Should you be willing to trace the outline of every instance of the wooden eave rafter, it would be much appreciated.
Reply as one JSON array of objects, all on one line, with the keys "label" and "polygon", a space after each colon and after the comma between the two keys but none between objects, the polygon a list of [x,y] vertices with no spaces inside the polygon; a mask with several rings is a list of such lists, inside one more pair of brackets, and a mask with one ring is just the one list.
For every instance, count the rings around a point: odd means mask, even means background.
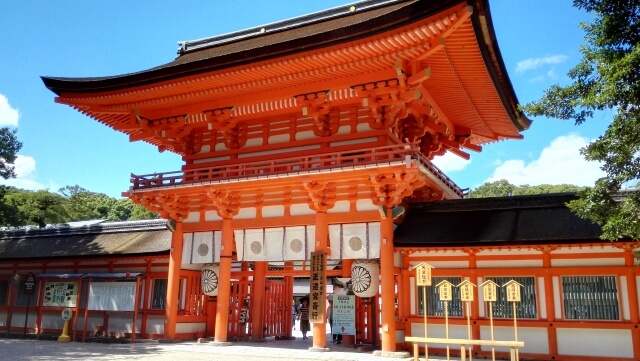
[{"label": "wooden eave rafter", "polygon": [[[440,13],[397,29],[354,41],[302,53],[186,77],[178,79],[116,91],[93,94],[63,94],[56,101],[70,105],[87,115],[130,136],[131,140],[144,140],[165,149],[184,154],[175,144],[175,137],[166,135],[179,128],[178,137],[192,131],[218,129],[239,122],[263,118],[265,114],[274,115],[300,114],[305,106],[296,95],[310,92],[327,91],[326,107],[352,106],[361,102],[362,96],[353,91],[353,85],[363,81],[377,81],[397,76],[397,63],[401,63],[408,85],[421,89],[425,102],[438,116],[439,122],[448,123],[450,141],[454,141],[456,129],[468,129],[467,139],[452,148],[456,153],[461,146],[478,152],[480,144],[507,138],[520,138],[519,125],[505,105],[502,92],[493,78],[482,49],[471,18],[475,10],[465,4],[460,4]],[[219,115],[224,119],[214,115],[216,109],[227,109]]]}]

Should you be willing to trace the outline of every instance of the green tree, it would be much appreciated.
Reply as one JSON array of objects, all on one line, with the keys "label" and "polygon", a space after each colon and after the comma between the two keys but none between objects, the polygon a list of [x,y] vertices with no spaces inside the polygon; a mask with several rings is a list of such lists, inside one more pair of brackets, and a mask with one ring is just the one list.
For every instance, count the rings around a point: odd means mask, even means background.
[{"label": "green tree", "polygon": [[112,207],[117,203],[115,199],[102,193],[97,193],[89,191],[77,185],[72,186],[67,186],[59,189],[59,191],[66,199],[64,206],[71,221],[78,221],[100,219],[108,219]]},{"label": "green tree", "polygon": [[535,185],[536,186],[525,185],[517,186],[510,183],[507,180],[503,179],[497,181],[485,183],[474,189],[469,192],[468,198],[504,197],[508,196],[527,195],[554,193],[579,192],[586,188],[573,185],[567,184],[553,185],[549,184]]},{"label": "green tree", "polygon": [[582,192],[580,198],[568,204],[578,215],[602,225],[604,239],[615,240],[625,237],[640,239],[640,195],[634,191],[621,198],[619,192],[625,183],[640,179],[640,0],[573,0],[574,7],[595,13],[593,22],[581,24],[587,44],[581,47],[582,59],[568,74],[573,82],[566,86],[555,85],[549,88],[540,100],[526,105],[523,110],[533,116],[544,116],[573,121],[580,125],[599,111],[610,110],[615,114],[605,133],[581,151],[586,160],[602,162],[606,176],[596,181],[595,186]]},{"label": "green tree", "polygon": [[10,130],[8,127],[4,127],[0,129],[0,176],[5,179],[13,178],[16,176],[14,163],[17,158],[17,152],[22,148],[22,143],[18,141],[16,134],[18,129]]},{"label": "green tree", "polygon": [[47,191],[49,190],[29,191],[20,190],[6,195],[5,198],[7,204],[16,209],[20,220],[18,225],[34,224],[43,229],[48,224],[59,223],[63,223],[69,220],[67,213],[64,207],[65,200],[63,196]]}]

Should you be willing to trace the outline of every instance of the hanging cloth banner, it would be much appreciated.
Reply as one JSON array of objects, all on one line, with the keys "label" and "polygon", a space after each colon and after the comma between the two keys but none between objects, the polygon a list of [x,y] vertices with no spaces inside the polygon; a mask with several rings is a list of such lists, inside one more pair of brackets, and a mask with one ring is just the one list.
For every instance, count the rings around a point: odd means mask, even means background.
[{"label": "hanging cloth banner", "polygon": [[221,231],[210,231],[206,232],[183,233],[183,243],[182,264],[198,264],[217,263],[220,261]]},{"label": "hanging cloth banner", "polygon": [[380,222],[371,222],[369,223],[335,224],[329,226],[331,257],[333,259],[378,259],[380,256]]},{"label": "hanging cloth banner", "polygon": [[292,227],[279,227],[259,229],[255,229],[235,230],[234,233],[236,245],[237,261],[296,261],[309,260],[311,252],[314,251],[313,242],[315,235],[315,226],[296,226]]}]

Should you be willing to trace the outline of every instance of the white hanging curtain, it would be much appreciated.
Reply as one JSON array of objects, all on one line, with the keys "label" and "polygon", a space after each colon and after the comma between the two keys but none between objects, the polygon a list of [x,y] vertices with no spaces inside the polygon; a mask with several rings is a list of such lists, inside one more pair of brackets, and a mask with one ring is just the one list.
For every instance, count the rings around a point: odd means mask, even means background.
[{"label": "white hanging curtain", "polygon": [[294,226],[292,227],[285,227],[284,232],[284,245],[283,249],[285,261],[299,261],[306,260],[307,242],[307,230],[305,226]]}]

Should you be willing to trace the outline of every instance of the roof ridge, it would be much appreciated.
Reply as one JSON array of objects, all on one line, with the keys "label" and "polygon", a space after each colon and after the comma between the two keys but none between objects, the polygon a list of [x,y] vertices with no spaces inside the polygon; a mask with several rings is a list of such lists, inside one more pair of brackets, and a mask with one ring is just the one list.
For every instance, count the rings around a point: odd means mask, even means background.
[{"label": "roof ridge", "polygon": [[79,226],[64,226],[52,228],[41,228],[23,229],[0,231],[0,238],[35,237],[41,237],[67,235],[89,234],[102,233],[111,233],[128,232],[145,230],[147,231],[167,229],[166,224],[167,220],[163,219],[154,219],[150,220],[121,221],[100,223],[96,224]]},{"label": "roof ridge", "polygon": [[179,57],[188,53],[253,37],[259,36],[264,34],[287,30],[327,20],[346,16],[356,11],[366,11],[385,6],[390,4],[403,2],[412,0],[364,0],[308,14],[236,31],[224,34],[192,40],[178,41],[179,47],[177,53]]}]

